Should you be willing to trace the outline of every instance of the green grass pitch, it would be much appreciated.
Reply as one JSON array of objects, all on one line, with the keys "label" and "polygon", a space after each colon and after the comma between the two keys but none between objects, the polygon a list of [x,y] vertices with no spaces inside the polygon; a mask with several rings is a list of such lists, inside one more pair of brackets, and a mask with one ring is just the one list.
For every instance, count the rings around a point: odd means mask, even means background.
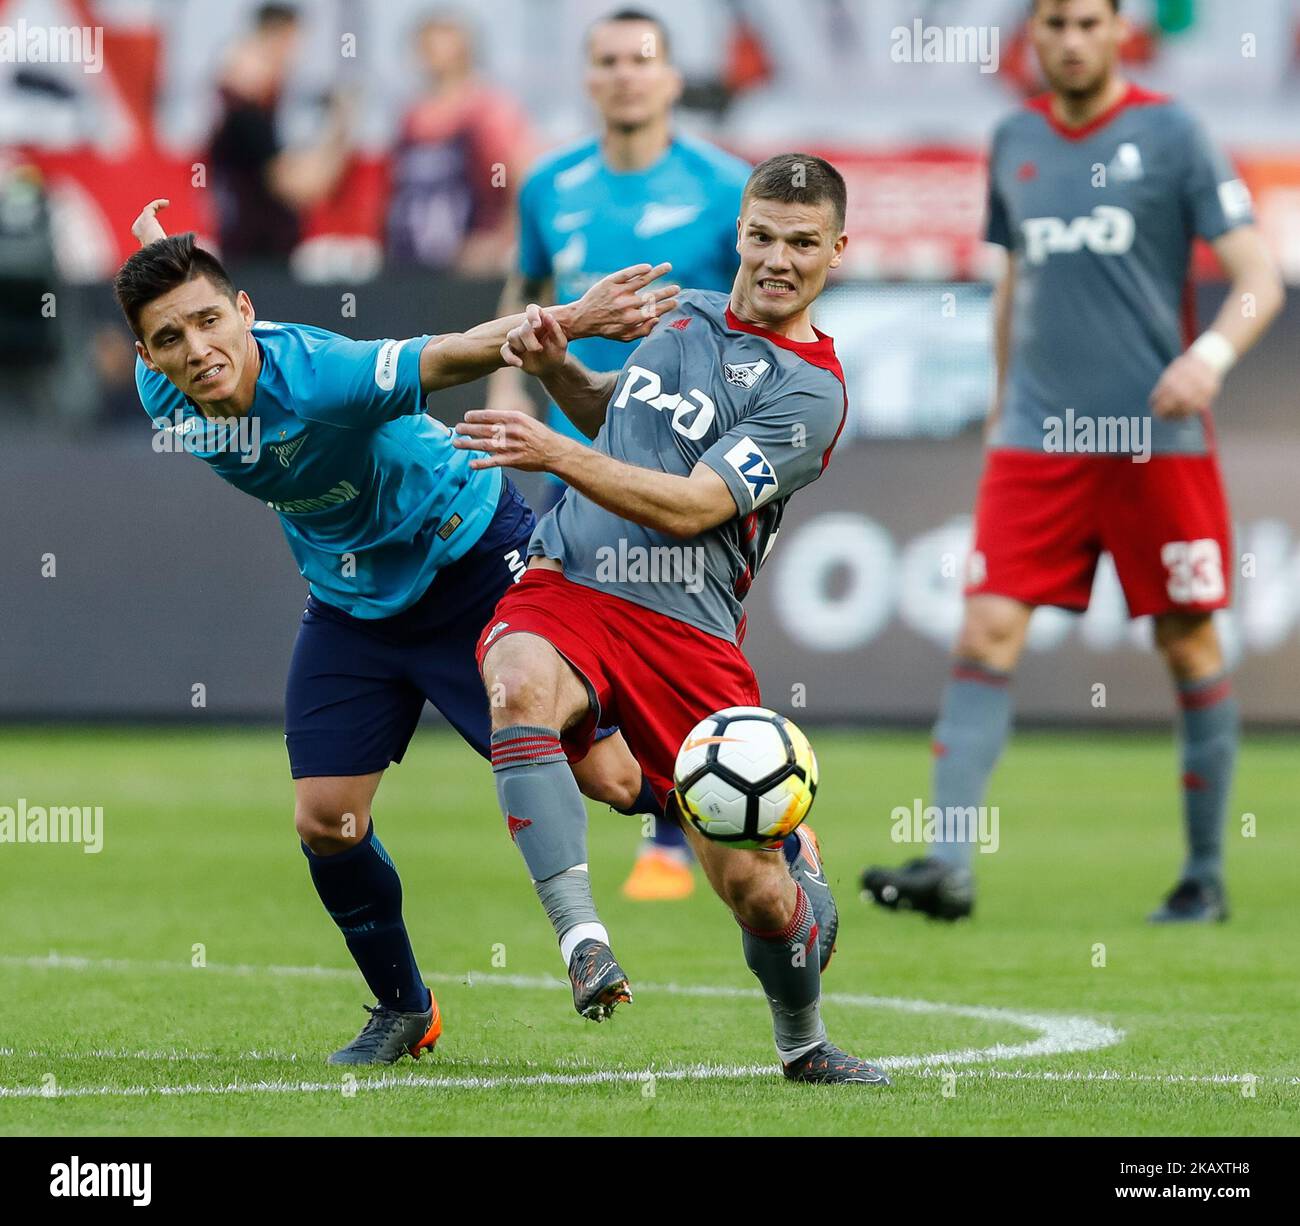
[{"label": "green grass pitch", "polygon": [[[823,782],[813,813],[842,911],[839,952],[824,981],[829,1032],[846,1048],[893,1064],[892,1089],[793,1087],[777,1075],[766,1009],[742,960],[737,927],[704,886],[685,904],[628,904],[617,891],[633,854],[640,822],[593,808],[590,853],[597,898],[637,1000],[600,1027],[575,1016],[553,939],[497,813],[489,769],[452,737],[425,730],[376,798],[376,825],[402,873],[413,944],[445,1012],[446,1034],[433,1056],[351,1080],[322,1061],[363,1022],[364,986],[314,896],[291,826],[291,784],[276,730],[189,732],[34,730],[0,732],[0,803],[102,805],[104,849],[0,844],[0,1001],[0,1134],[949,1134],[1222,1135],[1292,1133],[1300,1104],[1294,1042],[1294,979],[1300,947],[1293,868],[1300,858],[1294,743],[1254,736],[1243,745],[1227,840],[1232,921],[1213,928],[1151,929],[1142,918],[1173,882],[1182,852],[1172,744],[1165,736],[1020,734],[994,780],[1002,847],[978,858],[980,894],[976,920],[950,927],[870,908],[856,896],[861,866],[914,854],[890,842],[890,810],[927,794],[927,739],[922,733],[814,732]],[[1254,837],[1243,835],[1243,813],[1255,814]],[[1081,1037],[1100,1046],[1062,1052]]]}]

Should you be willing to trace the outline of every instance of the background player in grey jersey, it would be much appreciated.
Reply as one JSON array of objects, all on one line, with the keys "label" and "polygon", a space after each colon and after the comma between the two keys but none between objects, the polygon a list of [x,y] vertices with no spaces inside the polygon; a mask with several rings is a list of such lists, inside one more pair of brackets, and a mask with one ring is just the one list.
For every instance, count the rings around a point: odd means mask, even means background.
[{"label": "background player in grey jersey", "polygon": [[[760,164],[747,184],[737,231],[741,265],[730,294],[688,293],[617,373],[594,374],[566,353],[562,332],[535,306],[505,345],[596,443],[590,450],[518,412],[484,410],[467,415],[458,444],[488,453],[474,464],[552,471],[572,487],[533,536],[529,571],[497,608],[479,643],[479,658],[493,706],[493,769],[503,814],[559,939],[580,1014],[599,1020],[632,995],[594,907],[587,865],[585,811],[564,763],[586,753],[600,719],[616,720],[658,799],[670,802],[673,766],[680,744],[701,717],[726,706],[758,703],[758,685],[736,642],[744,634],[740,602],[775,537],[784,501],[822,472],[844,421],[847,399],[831,340],[811,327],[809,309],[845,248],[843,179],[823,160],[791,153]],[[833,924],[833,905],[813,847],[792,870],[777,852],[738,850],[687,830],[708,880],[742,926],[744,955],[769,1001],[784,1075],[795,1081],[884,1083],[879,1069],[830,1045],[819,1014],[821,968],[831,949],[821,941],[819,914]]]},{"label": "background player in grey jersey", "polygon": [[[1038,604],[1086,610],[1099,554],[1110,552],[1132,617],[1150,615],[1178,695],[1187,858],[1179,881],[1152,921],[1223,920],[1222,835],[1238,739],[1238,715],[1211,613],[1229,604],[1233,542],[1208,413],[1229,367],[1261,337],[1282,304],[1282,282],[1252,221],[1249,194],[1190,114],[1173,101],[1125,82],[1115,70],[1126,28],[1115,0],[1036,0],[1032,37],[1051,90],[999,125],[990,158],[988,240],[1008,248],[1008,264],[996,298],[997,401],[989,424],[989,453],[977,503],[965,615],[934,735],[933,804],[945,813],[945,835],[930,854],[899,869],[868,868],[863,887],[881,904],[957,919],[973,909],[967,814],[975,813],[1011,727],[1010,679]],[[1210,241],[1232,283],[1213,327],[1188,346],[1180,327],[1194,240]]]}]

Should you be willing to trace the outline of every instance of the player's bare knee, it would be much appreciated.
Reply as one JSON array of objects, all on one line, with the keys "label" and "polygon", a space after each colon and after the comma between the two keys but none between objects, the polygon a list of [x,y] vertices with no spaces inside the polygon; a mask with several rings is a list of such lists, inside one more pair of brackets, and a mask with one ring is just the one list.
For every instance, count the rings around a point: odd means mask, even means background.
[{"label": "player's bare knee", "polygon": [[535,642],[531,636],[511,635],[495,644],[484,659],[483,675],[494,730],[520,723],[554,726],[556,718],[556,670],[545,656],[546,644]]},{"label": "player's bare knee", "polygon": [[991,668],[1006,670],[1013,667],[1022,645],[1028,619],[1027,613],[1021,606],[1009,603],[984,604],[972,601],[967,607],[955,649],[957,658],[975,662]]},{"label": "player's bare knee", "polygon": [[1169,670],[1176,680],[1192,681],[1215,676],[1223,670],[1224,664],[1221,648],[1211,618],[1204,616],[1167,616],[1156,619],[1155,636],[1157,646],[1166,660]]},{"label": "player's bare knee", "polygon": [[312,852],[319,855],[332,855],[348,849],[364,837],[369,824],[367,819],[341,806],[331,807],[298,804],[295,808],[294,822],[297,835]]}]

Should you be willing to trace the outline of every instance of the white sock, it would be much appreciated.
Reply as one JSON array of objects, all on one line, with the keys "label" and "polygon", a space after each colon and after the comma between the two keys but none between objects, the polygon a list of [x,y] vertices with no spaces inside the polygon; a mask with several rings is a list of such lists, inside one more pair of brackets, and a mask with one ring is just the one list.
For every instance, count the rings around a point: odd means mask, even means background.
[{"label": "white sock", "polygon": [[560,942],[560,953],[567,969],[569,962],[576,947],[585,940],[594,939],[608,945],[609,939],[606,928],[598,921],[581,923],[566,931]]}]

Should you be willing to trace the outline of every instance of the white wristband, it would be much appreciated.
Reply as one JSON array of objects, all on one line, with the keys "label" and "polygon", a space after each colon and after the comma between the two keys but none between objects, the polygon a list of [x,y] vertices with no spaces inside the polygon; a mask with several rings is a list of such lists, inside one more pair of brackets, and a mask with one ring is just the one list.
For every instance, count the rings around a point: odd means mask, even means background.
[{"label": "white wristband", "polygon": [[1235,365],[1238,359],[1238,353],[1230,341],[1218,331],[1208,330],[1195,340],[1188,351],[1197,355],[1215,370],[1218,375],[1223,376]]}]

